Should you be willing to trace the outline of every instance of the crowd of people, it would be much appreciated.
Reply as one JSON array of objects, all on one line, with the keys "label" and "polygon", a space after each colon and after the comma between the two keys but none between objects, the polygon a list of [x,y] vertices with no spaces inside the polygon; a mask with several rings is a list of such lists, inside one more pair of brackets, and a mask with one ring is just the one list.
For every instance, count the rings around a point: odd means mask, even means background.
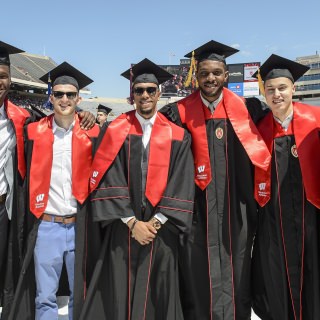
[{"label": "crowd of people", "polygon": [[190,69],[186,66],[181,66],[180,65],[179,70],[175,70],[175,73],[173,73],[173,77],[162,84],[161,87],[162,93],[175,95],[180,96],[186,96],[192,92],[195,86],[190,85],[186,86],[185,82],[186,82],[189,70]]},{"label": "crowd of people", "polygon": [[250,320],[252,308],[262,320],[320,320],[320,211],[320,109],[292,100],[295,88],[294,82],[307,71],[308,67],[273,54],[262,65],[254,76],[258,78],[266,104],[255,98],[242,99],[224,86],[228,79],[226,59],[238,50],[212,40],[193,51],[197,63],[196,78],[200,88],[183,99],[157,110],[157,103],[161,95],[160,86],[174,76],[146,58],[121,74],[132,83],[132,93],[136,109],[121,115],[111,122],[106,119],[111,109],[100,105],[102,123],[94,125],[95,117],[87,112],[76,113],[76,107],[81,104],[80,89],[88,85],[92,80],[66,62],[51,70],[52,90],[50,97],[54,112],[47,117],[16,105],[7,97],[10,86],[10,55],[21,51],[0,41],[0,153],[0,286],[3,311],[1,319],[22,320],[50,320],[58,317],[57,295],[69,295],[69,319],[156,320]]},{"label": "crowd of people", "polygon": [[14,92],[10,92],[8,95],[8,99],[14,104],[24,108],[30,108],[32,107],[40,109],[40,110],[45,108],[46,103],[48,99],[47,97],[45,98],[38,98],[40,97],[22,95],[18,93]]}]

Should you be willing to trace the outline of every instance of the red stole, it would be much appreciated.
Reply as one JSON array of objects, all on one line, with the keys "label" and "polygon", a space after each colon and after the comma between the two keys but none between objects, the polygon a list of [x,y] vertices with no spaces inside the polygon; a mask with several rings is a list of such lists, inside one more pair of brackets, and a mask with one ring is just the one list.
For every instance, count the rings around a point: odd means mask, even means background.
[{"label": "red stole", "polygon": [[[53,114],[42,119],[37,123],[33,123],[28,126],[28,138],[33,141],[33,147],[30,172],[30,180],[29,184],[30,188],[29,194],[30,206],[30,210],[38,219],[46,209],[49,193],[53,153],[53,148],[54,136],[52,130],[52,126]],[[96,137],[100,129],[96,126],[89,131],[85,131],[80,128],[78,116],[76,116],[72,137],[72,193],[79,203],[83,204],[89,193],[89,185],[88,183],[92,159],[92,143],[89,137]]]},{"label": "red stole", "polygon": [[[317,112],[319,111],[310,106],[299,103],[293,103],[293,119],[291,123],[295,139],[300,166],[307,200],[319,209],[320,207],[320,190],[319,186],[320,176],[320,150],[319,127],[317,116],[312,110]],[[255,197],[260,206],[264,206],[270,199],[271,191],[271,164],[267,171],[262,171],[258,168],[255,168]],[[274,127],[277,125],[274,120],[271,111],[261,122],[259,125],[259,129],[271,153],[273,148],[274,134]],[[290,135],[290,132],[285,133]]]},{"label": "red stole", "polygon": [[24,126],[26,119],[31,116],[26,109],[16,106],[6,99],[4,103],[5,110],[9,119],[11,120],[14,126],[16,139],[17,153],[18,170],[23,180],[26,173],[26,166],[24,150],[24,139],[23,134]]},{"label": "red stole", "polygon": [[[223,88],[223,98],[217,107],[212,118],[220,118],[220,116],[224,116],[229,119],[232,126],[237,136],[253,164],[264,170],[266,170],[271,160],[271,156],[258,130],[252,120],[243,100],[228,89]],[[204,108],[200,95],[199,90],[177,103],[182,123],[185,123],[192,136],[192,145],[195,167],[195,182],[203,191],[211,181],[212,176],[205,120],[208,116]]]},{"label": "red stole", "polygon": [[[165,190],[167,183],[170,160],[172,137],[172,129],[166,118],[162,114],[158,113],[154,123],[150,139],[147,177],[145,195],[152,205],[156,206],[159,202]],[[119,152],[128,134],[138,135],[142,135],[141,125],[135,116],[135,111],[121,115],[109,125],[94,158],[92,168],[92,175],[90,181],[90,190],[93,191],[98,185],[104,175],[109,168]]]},{"label": "red stole", "polygon": [[195,172],[195,182],[203,191],[212,180],[212,175],[210,161],[208,143],[205,121],[205,115],[203,111],[203,104],[200,95],[200,91],[198,90],[186,98],[179,101],[177,104],[180,116],[182,123],[185,123],[192,136],[192,148],[194,160]]}]

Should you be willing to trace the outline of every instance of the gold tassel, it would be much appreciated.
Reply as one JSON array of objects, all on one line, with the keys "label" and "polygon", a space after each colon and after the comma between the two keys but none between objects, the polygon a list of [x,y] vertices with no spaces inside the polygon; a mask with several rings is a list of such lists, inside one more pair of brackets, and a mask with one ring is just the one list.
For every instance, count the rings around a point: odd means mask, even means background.
[{"label": "gold tassel", "polygon": [[265,98],[265,93],[264,86],[261,76],[260,71],[260,67],[258,70],[258,75],[257,75],[259,86],[260,91],[261,95],[263,95]]},{"label": "gold tassel", "polygon": [[194,50],[192,53],[191,63],[190,61],[190,66],[187,78],[184,84],[185,87],[188,87],[191,83],[193,76],[193,75],[196,70],[196,64],[194,56]]}]

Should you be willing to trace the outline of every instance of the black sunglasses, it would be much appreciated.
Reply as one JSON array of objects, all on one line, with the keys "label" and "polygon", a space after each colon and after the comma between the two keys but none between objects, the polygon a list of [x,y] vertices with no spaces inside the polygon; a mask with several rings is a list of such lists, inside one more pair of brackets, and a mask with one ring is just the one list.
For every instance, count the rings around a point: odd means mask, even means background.
[{"label": "black sunglasses", "polygon": [[64,95],[66,95],[68,99],[75,99],[77,97],[78,93],[79,92],[66,92],[58,91],[54,91],[52,92],[54,97],[60,99],[62,99]]},{"label": "black sunglasses", "polygon": [[157,87],[147,87],[145,88],[139,87],[133,89],[134,94],[139,95],[137,96],[141,96],[145,91],[149,94],[147,95],[153,96],[155,95],[158,89]]}]

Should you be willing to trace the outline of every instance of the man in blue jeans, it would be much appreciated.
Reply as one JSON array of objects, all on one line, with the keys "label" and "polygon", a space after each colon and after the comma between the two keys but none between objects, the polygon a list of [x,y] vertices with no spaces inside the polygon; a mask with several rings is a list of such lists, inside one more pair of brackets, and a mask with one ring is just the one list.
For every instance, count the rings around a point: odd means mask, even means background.
[{"label": "man in blue jeans", "polygon": [[[88,180],[92,157],[92,140],[97,137],[100,128],[96,125],[91,130],[85,131],[80,128],[78,115],[75,110],[81,100],[79,90],[93,81],[70,65],[65,62],[49,72],[53,83],[50,100],[54,108],[53,114],[27,127],[26,139],[29,212],[26,217],[28,243],[13,307],[9,319],[26,319],[49,320],[58,318],[58,309],[56,297],[60,281],[63,276],[63,265],[67,271],[69,295],[69,319],[76,319],[85,298],[86,286],[90,278],[89,273],[91,269],[87,262],[93,263],[94,259],[89,254],[95,252],[88,247],[89,243],[96,243],[90,235],[97,236],[99,232],[93,231],[93,225],[88,214],[85,201],[88,195]],[[47,78],[46,74],[43,79]]]}]

